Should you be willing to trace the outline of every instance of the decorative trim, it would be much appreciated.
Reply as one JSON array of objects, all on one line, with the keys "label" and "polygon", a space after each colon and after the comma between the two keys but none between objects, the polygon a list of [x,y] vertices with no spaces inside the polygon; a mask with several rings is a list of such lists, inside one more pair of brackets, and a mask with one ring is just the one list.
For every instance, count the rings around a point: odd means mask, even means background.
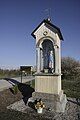
[{"label": "decorative trim", "polygon": [[45,36],[49,33],[47,31],[44,31],[43,35]]},{"label": "decorative trim", "polygon": [[35,76],[61,76],[61,74],[59,73],[52,73],[54,74],[50,73],[35,73]]}]

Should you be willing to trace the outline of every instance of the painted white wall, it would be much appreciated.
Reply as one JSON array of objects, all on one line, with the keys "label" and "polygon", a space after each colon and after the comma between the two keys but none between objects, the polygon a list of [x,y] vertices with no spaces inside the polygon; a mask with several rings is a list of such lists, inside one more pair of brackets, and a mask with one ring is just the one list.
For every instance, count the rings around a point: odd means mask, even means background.
[{"label": "painted white wall", "polygon": [[[60,50],[60,43],[61,41],[59,37],[58,34],[50,30],[50,29],[45,26],[44,22],[42,25],[37,29],[34,34],[36,36],[36,46],[42,48],[42,43],[45,39],[48,39],[51,40],[53,42],[54,48],[55,49],[55,73],[61,73],[61,50]],[[44,35],[44,33],[46,31],[46,35]],[[39,72],[39,69],[38,72]],[[37,56],[37,57],[39,57]],[[38,46],[37,45],[38,45]],[[39,59],[39,58],[38,59]]]}]

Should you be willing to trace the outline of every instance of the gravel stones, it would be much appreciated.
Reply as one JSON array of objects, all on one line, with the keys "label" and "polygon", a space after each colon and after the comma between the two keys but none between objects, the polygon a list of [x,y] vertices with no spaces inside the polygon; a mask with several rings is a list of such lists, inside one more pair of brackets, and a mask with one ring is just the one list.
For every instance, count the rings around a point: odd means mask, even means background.
[{"label": "gravel stones", "polygon": [[57,112],[50,110],[52,109],[46,109],[48,108],[43,109],[43,113],[39,115],[36,111],[27,105],[24,104],[23,100],[21,100],[12,104],[6,108],[11,109],[25,113],[28,113],[32,116],[38,117],[39,116],[43,118],[45,118],[45,120],[47,119],[52,120],[79,120],[80,118],[80,105],[76,100],[75,98],[68,98],[68,103],[67,101],[66,109],[64,113],[55,113]]}]

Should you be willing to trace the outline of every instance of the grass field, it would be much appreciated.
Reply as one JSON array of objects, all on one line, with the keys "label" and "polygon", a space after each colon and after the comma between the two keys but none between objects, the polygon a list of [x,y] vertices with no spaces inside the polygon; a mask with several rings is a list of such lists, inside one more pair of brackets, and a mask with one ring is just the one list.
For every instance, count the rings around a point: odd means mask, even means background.
[{"label": "grass field", "polygon": [[78,98],[80,99],[80,81],[76,81],[75,79],[75,81],[69,80],[62,80],[62,89],[63,89],[65,94],[66,94],[67,97]]}]

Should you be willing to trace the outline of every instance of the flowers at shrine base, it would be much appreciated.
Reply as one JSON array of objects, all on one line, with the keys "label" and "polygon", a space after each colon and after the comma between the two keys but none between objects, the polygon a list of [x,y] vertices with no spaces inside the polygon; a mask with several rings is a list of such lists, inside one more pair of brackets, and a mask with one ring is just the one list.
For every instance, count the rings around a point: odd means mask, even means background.
[{"label": "flowers at shrine base", "polygon": [[35,100],[35,109],[36,109],[38,113],[42,113],[43,108],[45,108],[45,106],[41,99],[37,100]]}]

